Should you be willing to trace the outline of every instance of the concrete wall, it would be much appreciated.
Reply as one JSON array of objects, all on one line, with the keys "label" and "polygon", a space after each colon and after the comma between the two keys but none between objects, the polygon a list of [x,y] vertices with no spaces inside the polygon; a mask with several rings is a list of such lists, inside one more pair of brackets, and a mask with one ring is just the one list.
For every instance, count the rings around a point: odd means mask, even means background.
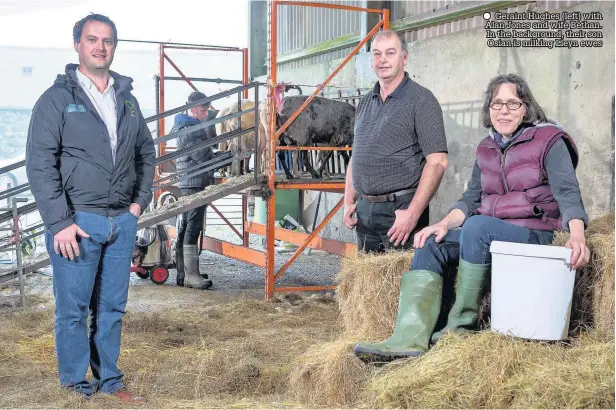
[{"label": "concrete wall", "polygon": [[[600,216],[614,209],[614,159],[613,106],[615,76],[614,63],[614,2],[591,2],[562,10],[583,12],[600,11],[603,15],[603,48],[491,48],[486,46],[485,29],[475,29],[409,44],[410,58],[406,69],[414,80],[432,91],[442,106],[449,148],[449,167],[437,195],[430,204],[432,223],[443,217],[452,203],[461,196],[469,180],[477,143],[486,135],[480,120],[483,93],[491,77],[503,73],[518,73],[527,80],[535,97],[550,118],[561,123],[576,141],[581,156],[578,174],[585,206],[591,218]],[[370,67],[370,55],[360,54],[336,77],[333,84],[351,88],[370,88],[377,79]],[[278,81],[290,81],[300,84],[319,84],[336,66],[338,61],[280,73]],[[337,215],[322,235],[350,241],[354,241],[354,235],[346,230],[342,224],[341,215]],[[305,210],[304,221],[310,226],[318,193],[307,192],[304,201]],[[330,209],[341,196],[333,194],[324,194],[325,209]],[[319,221],[325,213],[321,207]]]}]

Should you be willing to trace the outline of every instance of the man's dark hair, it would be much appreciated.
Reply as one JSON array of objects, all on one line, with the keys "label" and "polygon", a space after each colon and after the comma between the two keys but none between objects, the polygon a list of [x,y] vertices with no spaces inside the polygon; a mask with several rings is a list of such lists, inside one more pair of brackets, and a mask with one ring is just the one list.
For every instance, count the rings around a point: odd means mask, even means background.
[{"label": "man's dark hair", "polygon": [[515,74],[503,74],[495,77],[491,80],[485,93],[482,111],[483,117],[483,126],[486,128],[493,128],[490,117],[490,105],[492,100],[500,85],[505,84],[515,84],[517,95],[526,107],[526,112],[521,122],[532,124],[536,121],[547,122],[547,117],[543,110],[535,99],[526,81],[521,77]]},{"label": "man's dark hair", "polygon": [[[189,95],[187,103],[192,103],[201,100],[205,99],[208,97],[203,93],[198,91],[194,91]],[[207,104],[202,104],[202,106],[209,107],[211,103],[205,103]]]},{"label": "man's dark hair", "polygon": [[74,43],[79,43],[82,35],[85,24],[89,21],[96,21],[104,23],[110,25],[112,29],[114,40],[114,45],[117,45],[118,41],[117,30],[115,25],[113,21],[106,16],[98,14],[90,14],[77,22],[74,26],[73,31],[73,35]]}]

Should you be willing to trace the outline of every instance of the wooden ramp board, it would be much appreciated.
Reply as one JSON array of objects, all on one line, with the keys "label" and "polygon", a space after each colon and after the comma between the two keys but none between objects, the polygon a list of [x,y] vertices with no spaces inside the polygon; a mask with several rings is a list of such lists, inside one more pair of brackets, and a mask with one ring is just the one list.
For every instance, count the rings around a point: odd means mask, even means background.
[{"label": "wooden ramp board", "polygon": [[[172,203],[146,214],[139,218],[138,225],[138,229],[144,228],[150,226],[160,223],[189,210],[205,205],[229,195],[230,195],[260,184],[255,181],[255,174],[251,173],[241,176],[228,179],[225,183],[209,186],[202,192],[185,197],[181,197],[177,202]],[[46,252],[32,258],[26,258],[23,263],[24,273],[30,273],[49,265],[49,258]],[[0,283],[17,278],[17,269],[16,265],[10,265],[12,266],[0,268]]]},{"label": "wooden ramp board", "polygon": [[250,173],[239,177],[230,178],[224,183],[207,187],[204,191],[186,197],[182,197],[176,202],[169,204],[154,211],[146,214],[139,218],[138,227],[139,229],[157,224],[187,211],[210,203],[229,195],[234,194],[246,189],[263,183],[265,179],[256,183],[254,174]]}]

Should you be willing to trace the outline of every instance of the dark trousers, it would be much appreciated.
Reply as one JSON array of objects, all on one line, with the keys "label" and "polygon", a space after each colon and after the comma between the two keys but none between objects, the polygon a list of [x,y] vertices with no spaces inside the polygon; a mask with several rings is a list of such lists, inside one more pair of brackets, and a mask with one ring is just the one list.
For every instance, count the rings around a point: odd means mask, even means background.
[{"label": "dark trousers", "polygon": [[373,252],[380,253],[390,249],[410,249],[413,242],[413,237],[416,232],[429,225],[429,210],[427,207],[418,220],[415,228],[404,245],[395,246],[389,240],[387,233],[393,225],[395,221],[395,211],[400,210],[407,209],[413,197],[412,193],[396,197],[393,201],[373,203],[361,195],[357,202],[356,214],[358,222],[356,226],[357,242],[359,250],[365,252]]},{"label": "dark trousers", "polygon": [[[197,245],[199,235],[203,227],[207,206],[206,204],[205,206],[198,207],[183,213],[180,224],[179,223],[177,234],[177,244],[180,245],[184,244],[189,245]],[[202,191],[202,189],[194,188],[184,188],[181,190],[183,196],[191,195]]]}]

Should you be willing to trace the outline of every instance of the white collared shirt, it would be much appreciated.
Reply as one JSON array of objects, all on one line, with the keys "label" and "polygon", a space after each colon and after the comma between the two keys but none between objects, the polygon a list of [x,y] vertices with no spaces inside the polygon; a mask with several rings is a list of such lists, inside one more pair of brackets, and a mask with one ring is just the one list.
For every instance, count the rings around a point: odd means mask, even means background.
[{"label": "white collared shirt", "polygon": [[77,77],[82,88],[86,93],[100,116],[103,120],[107,128],[111,144],[112,158],[115,165],[117,142],[117,127],[116,98],[115,91],[113,88],[114,81],[113,77],[109,76],[107,88],[101,93],[91,79],[86,76],[78,69],[76,69]]}]

